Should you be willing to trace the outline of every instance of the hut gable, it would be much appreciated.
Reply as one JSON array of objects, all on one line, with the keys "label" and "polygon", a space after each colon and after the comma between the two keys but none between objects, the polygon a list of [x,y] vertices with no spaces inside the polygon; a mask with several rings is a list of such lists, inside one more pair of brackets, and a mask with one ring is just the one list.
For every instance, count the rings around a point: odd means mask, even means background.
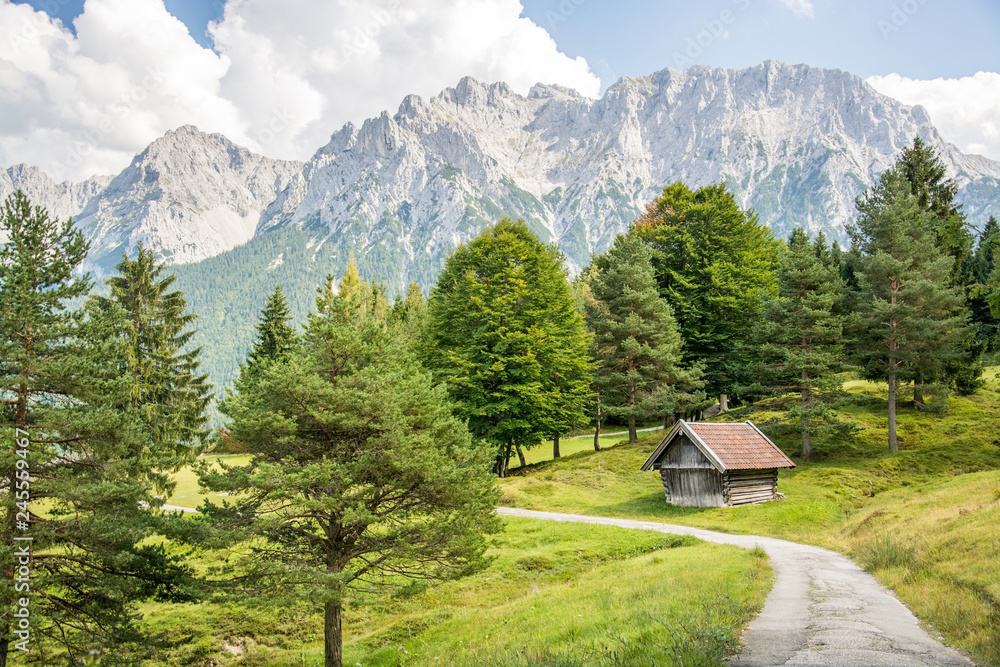
[{"label": "hut gable", "polygon": [[751,422],[739,423],[690,423],[682,420],[676,423],[643,465],[641,469],[646,471],[662,467],[658,464],[665,453],[681,435],[696,445],[706,459],[710,460],[719,472],[730,470],[763,470],[781,468],[792,468],[796,465]]},{"label": "hut gable", "polygon": [[704,507],[725,506],[762,502],[776,498],[777,469],[794,467],[794,463],[753,424],[693,423],[679,421],[667,434],[642,466],[643,471],[656,469],[660,471],[667,502],[675,505]]}]

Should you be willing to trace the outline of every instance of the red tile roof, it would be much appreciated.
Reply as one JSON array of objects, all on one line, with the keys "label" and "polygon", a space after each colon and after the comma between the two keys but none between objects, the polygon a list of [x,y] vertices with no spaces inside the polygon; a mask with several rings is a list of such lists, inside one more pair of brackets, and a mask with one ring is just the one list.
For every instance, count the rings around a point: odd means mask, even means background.
[{"label": "red tile roof", "polygon": [[688,435],[713,463],[719,470],[744,470],[786,468],[796,467],[794,463],[772,442],[750,422],[740,423],[693,423],[680,421],[671,430],[641,468],[648,471],[678,435],[683,432]]}]

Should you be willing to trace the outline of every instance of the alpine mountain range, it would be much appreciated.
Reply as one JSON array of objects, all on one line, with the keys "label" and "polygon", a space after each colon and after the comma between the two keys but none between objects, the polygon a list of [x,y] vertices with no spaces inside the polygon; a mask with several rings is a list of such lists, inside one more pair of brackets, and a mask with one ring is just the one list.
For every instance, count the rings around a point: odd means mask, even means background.
[{"label": "alpine mountain range", "polygon": [[990,215],[1000,215],[1000,162],[964,153],[941,138],[924,109],[880,94],[858,76],[842,71],[770,61],[742,70],[700,66],[620,79],[595,101],[562,86],[537,84],[523,97],[501,82],[486,85],[468,76],[429,100],[407,95],[396,112],[341,127],[307,162],[270,159],[238,146],[222,136],[184,125],[151,143],[117,176],[96,176],[79,183],[56,183],[40,169],[22,164],[0,171],[0,197],[18,188],[59,218],[72,216],[92,244],[88,268],[100,276],[141,243],[172,265],[196,313],[207,354],[206,365],[217,385],[227,384],[251,341],[257,311],[275,283],[281,283],[299,316],[310,306],[315,286],[327,272],[341,273],[353,254],[362,275],[382,281],[393,295],[412,281],[428,290],[450,251],[504,215],[524,219],[542,240],[557,243],[573,272],[607,247],[669,183],[680,179],[693,187],[722,182],[782,238],[798,227],[846,242],[846,227],[855,217],[854,202],[917,136],[933,146],[960,188],[958,197],[971,224],[979,228]]}]

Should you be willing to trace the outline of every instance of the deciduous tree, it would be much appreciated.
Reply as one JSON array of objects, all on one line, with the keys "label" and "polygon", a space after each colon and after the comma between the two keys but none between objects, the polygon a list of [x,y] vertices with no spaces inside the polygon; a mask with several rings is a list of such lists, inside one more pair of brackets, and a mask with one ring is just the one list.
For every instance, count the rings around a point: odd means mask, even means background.
[{"label": "deciduous tree", "polygon": [[430,297],[426,359],[440,381],[445,381],[473,435],[490,443],[496,451],[495,472],[505,477],[511,454],[540,443],[541,438],[586,421],[584,406],[590,395],[588,351],[589,341],[572,301],[560,252],[540,242],[523,222],[503,219],[468,243],[460,246],[447,262]]},{"label": "deciduous tree", "polygon": [[664,188],[662,196],[648,205],[647,210],[635,223],[635,232],[651,244],[655,251],[653,262],[661,294],[671,306],[684,342],[684,358],[687,363],[699,363],[705,366],[706,388],[709,394],[719,396],[725,409],[726,398],[741,383],[733,371],[747,365],[750,361],[740,358],[741,351],[750,350],[754,325],[760,320],[762,297],[776,293],[775,271],[779,244],[753,211],[742,210],[724,184],[706,186],[693,191],[680,181]]}]

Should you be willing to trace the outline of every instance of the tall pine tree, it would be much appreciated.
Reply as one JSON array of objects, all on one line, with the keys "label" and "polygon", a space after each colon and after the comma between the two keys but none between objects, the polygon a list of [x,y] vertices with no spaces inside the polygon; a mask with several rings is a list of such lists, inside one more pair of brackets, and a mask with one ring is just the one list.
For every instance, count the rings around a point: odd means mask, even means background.
[{"label": "tall pine tree", "polygon": [[247,359],[245,368],[241,374],[253,374],[264,364],[286,357],[298,342],[297,334],[290,323],[292,319],[288,303],[281,290],[280,286],[276,286],[273,293],[269,297],[261,313],[257,329],[257,335]]},{"label": "tall pine tree", "polygon": [[637,440],[636,422],[673,413],[681,399],[690,401],[690,394],[702,386],[700,365],[687,369],[682,362],[682,340],[668,302],[659,296],[652,262],[652,252],[637,234],[617,236],[613,247],[595,260],[589,283],[592,298],[586,304],[587,321],[594,334],[599,367],[595,371],[595,388],[600,395],[604,414],[627,421],[630,443]]},{"label": "tall pine tree", "polygon": [[110,296],[92,296],[95,312],[111,321],[121,321],[121,356],[114,360],[123,373],[127,372],[134,381],[129,398],[130,406],[141,410],[157,445],[172,447],[181,453],[191,452],[188,446],[203,442],[207,435],[206,426],[208,419],[205,411],[211,399],[211,388],[206,375],[198,373],[201,348],[189,346],[195,332],[190,326],[198,316],[186,312],[186,301],[182,293],[171,288],[175,279],[173,275],[162,276],[166,264],[156,260],[152,252],[140,245],[134,261],[125,256],[115,267],[119,274],[107,280]]},{"label": "tall pine tree", "polygon": [[[18,596],[12,585],[14,558],[11,541],[15,534],[31,537],[30,651],[26,657],[29,664],[73,663],[95,650],[107,665],[120,664],[155,649],[154,643],[139,630],[137,602],[148,599],[187,600],[190,580],[177,555],[170,555],[153,536],[167,525],[154,510],[171,487],[167,474],[176,460],[172,444],[156,441],[140,394],[145,386],[132,368],[117,363],[128,355],[125,317],[105,318],[70,308],[90,290],[90,277],[76,273],[87,252],[87,245],[71,221],[55,222],[19,192],[5,202],[0,219],[0,229],[9,240],[0,247],[0,395],[4,448],[0,462],[0,485],[19,489],[18,507],[13,493],[4,493],[0,543],[0,665],[7,665],[11,641],[26,638],[11,633],[12,602]],[[19,441],[29,453],[21,459],[12,448]]]},{"label": "tall pine tree", "polygon": [[498,500],[488,468],[493,451],[475,444],[462,420],[456,417],[444,387],[433,387],[429,374],[418,363],[408,341],[370,310],[364,314],[348,293],[333,294],[331,281],[320,290],[315,313],[311,313],[301,345],[238,384],[221,405],[232,433],[253,456],[248,465],[217,469],[202,464],[198,475],[209,490],[229,493],[222,507],[206,502],[202,515],[213,535],[234,550],[225,572],[234,577],[233,594],[255,596],[270,592],[276,602],[300,608],[304,601],[322,609],[326,667],[342,667],[342,610],[354,591],[399,591],[417,579],[450,579],[480,568],[487,545],[483,535],[502,528],[493,510]]},{"label": "tall pine tree", "polygon": [[[953,259],[950,275],[950,285],[962,287],[966,294],[966,307],[970,309],[974,281],[969,271],[974,239],[966,219],[955,199],[959,188],[954,180],[947,177],[946,169],[933,148],[916,136],[912,146],[903,150],[894,168],[906,179],[921,211],[927,213],[933,241],[941,252]],[[915,360],[916,372],[914,379],[914,402],[918,407],[924,404],[923,393],[924,384],[944,381],[962,393],[972,393],[981,386],[982,362],[985,347],[973,328],[968,330],[963,346],[965,354],[956,356],[942,368],[933,357],[925,363],[919,359]]]},{"label": "tall pine tree", "polygon": [[860,320],[854,355],[869,379],[885,380],[888,385],[888,439],[890,451],[897,451],[897,391],[900,383],[941,372],[964,353],[962,346],[968,329],[961,288],[949,285],[954,259],[941,251],[935,242],[931,215],[923,209],[905,177],[895,168],[883,173],[878,184],[857,201],[859,219],[850,232],[861,253],[856,274],[859,287],[858,305]]},{"label": "tall pine tree", "polygon": [[775,271],[779,244],[753,211],[743,211],[723,184],[702,187],[694,191],[679,182],[666,186],[661,197],[648,205],[646,213],[635,222],[635,231],[656,250],[653,261],[661,294],[670,305],[684,341],[684,358],[687,363],[701,363],[705,368],[708,395],[719,396],[725,410],[727,397],[741,384],[740,371],[750,360],[741,358],[741,351],[751,350],[753,327],[760,321],[762,297],[776,293]]},{"label": "tall pine tree", "polygon": [[801,434],[803,458],[811,457],[813,436],[838,430],[839,424],[834,419],[827,399],[842,387],[837,373],[843,369],[842,343],[843,317],[838,313],[843,287],[838,271],[829,259],[829,251],[822,236],[812,246],[804,230],[796,229],[789,238],[786,249],[781,253],[778,271],[778,295],[764,302],[764,321],[759,330],[762,355],[773,374],[771,389],[780,392],[794,391],[800,394],[799,403],[788,411],[788,419]]},{"label": "tall pine tree", "polygon": [[969,301],[972,321],[976,328],[977,344],[994,356],[1000,349],[1000,301],[995,312],[990,307],[989,286],[1000,282],[1000,228],[995,217],[991,216],[980,234],[975,252],[970,260],[969,275],[974,286]]}]

